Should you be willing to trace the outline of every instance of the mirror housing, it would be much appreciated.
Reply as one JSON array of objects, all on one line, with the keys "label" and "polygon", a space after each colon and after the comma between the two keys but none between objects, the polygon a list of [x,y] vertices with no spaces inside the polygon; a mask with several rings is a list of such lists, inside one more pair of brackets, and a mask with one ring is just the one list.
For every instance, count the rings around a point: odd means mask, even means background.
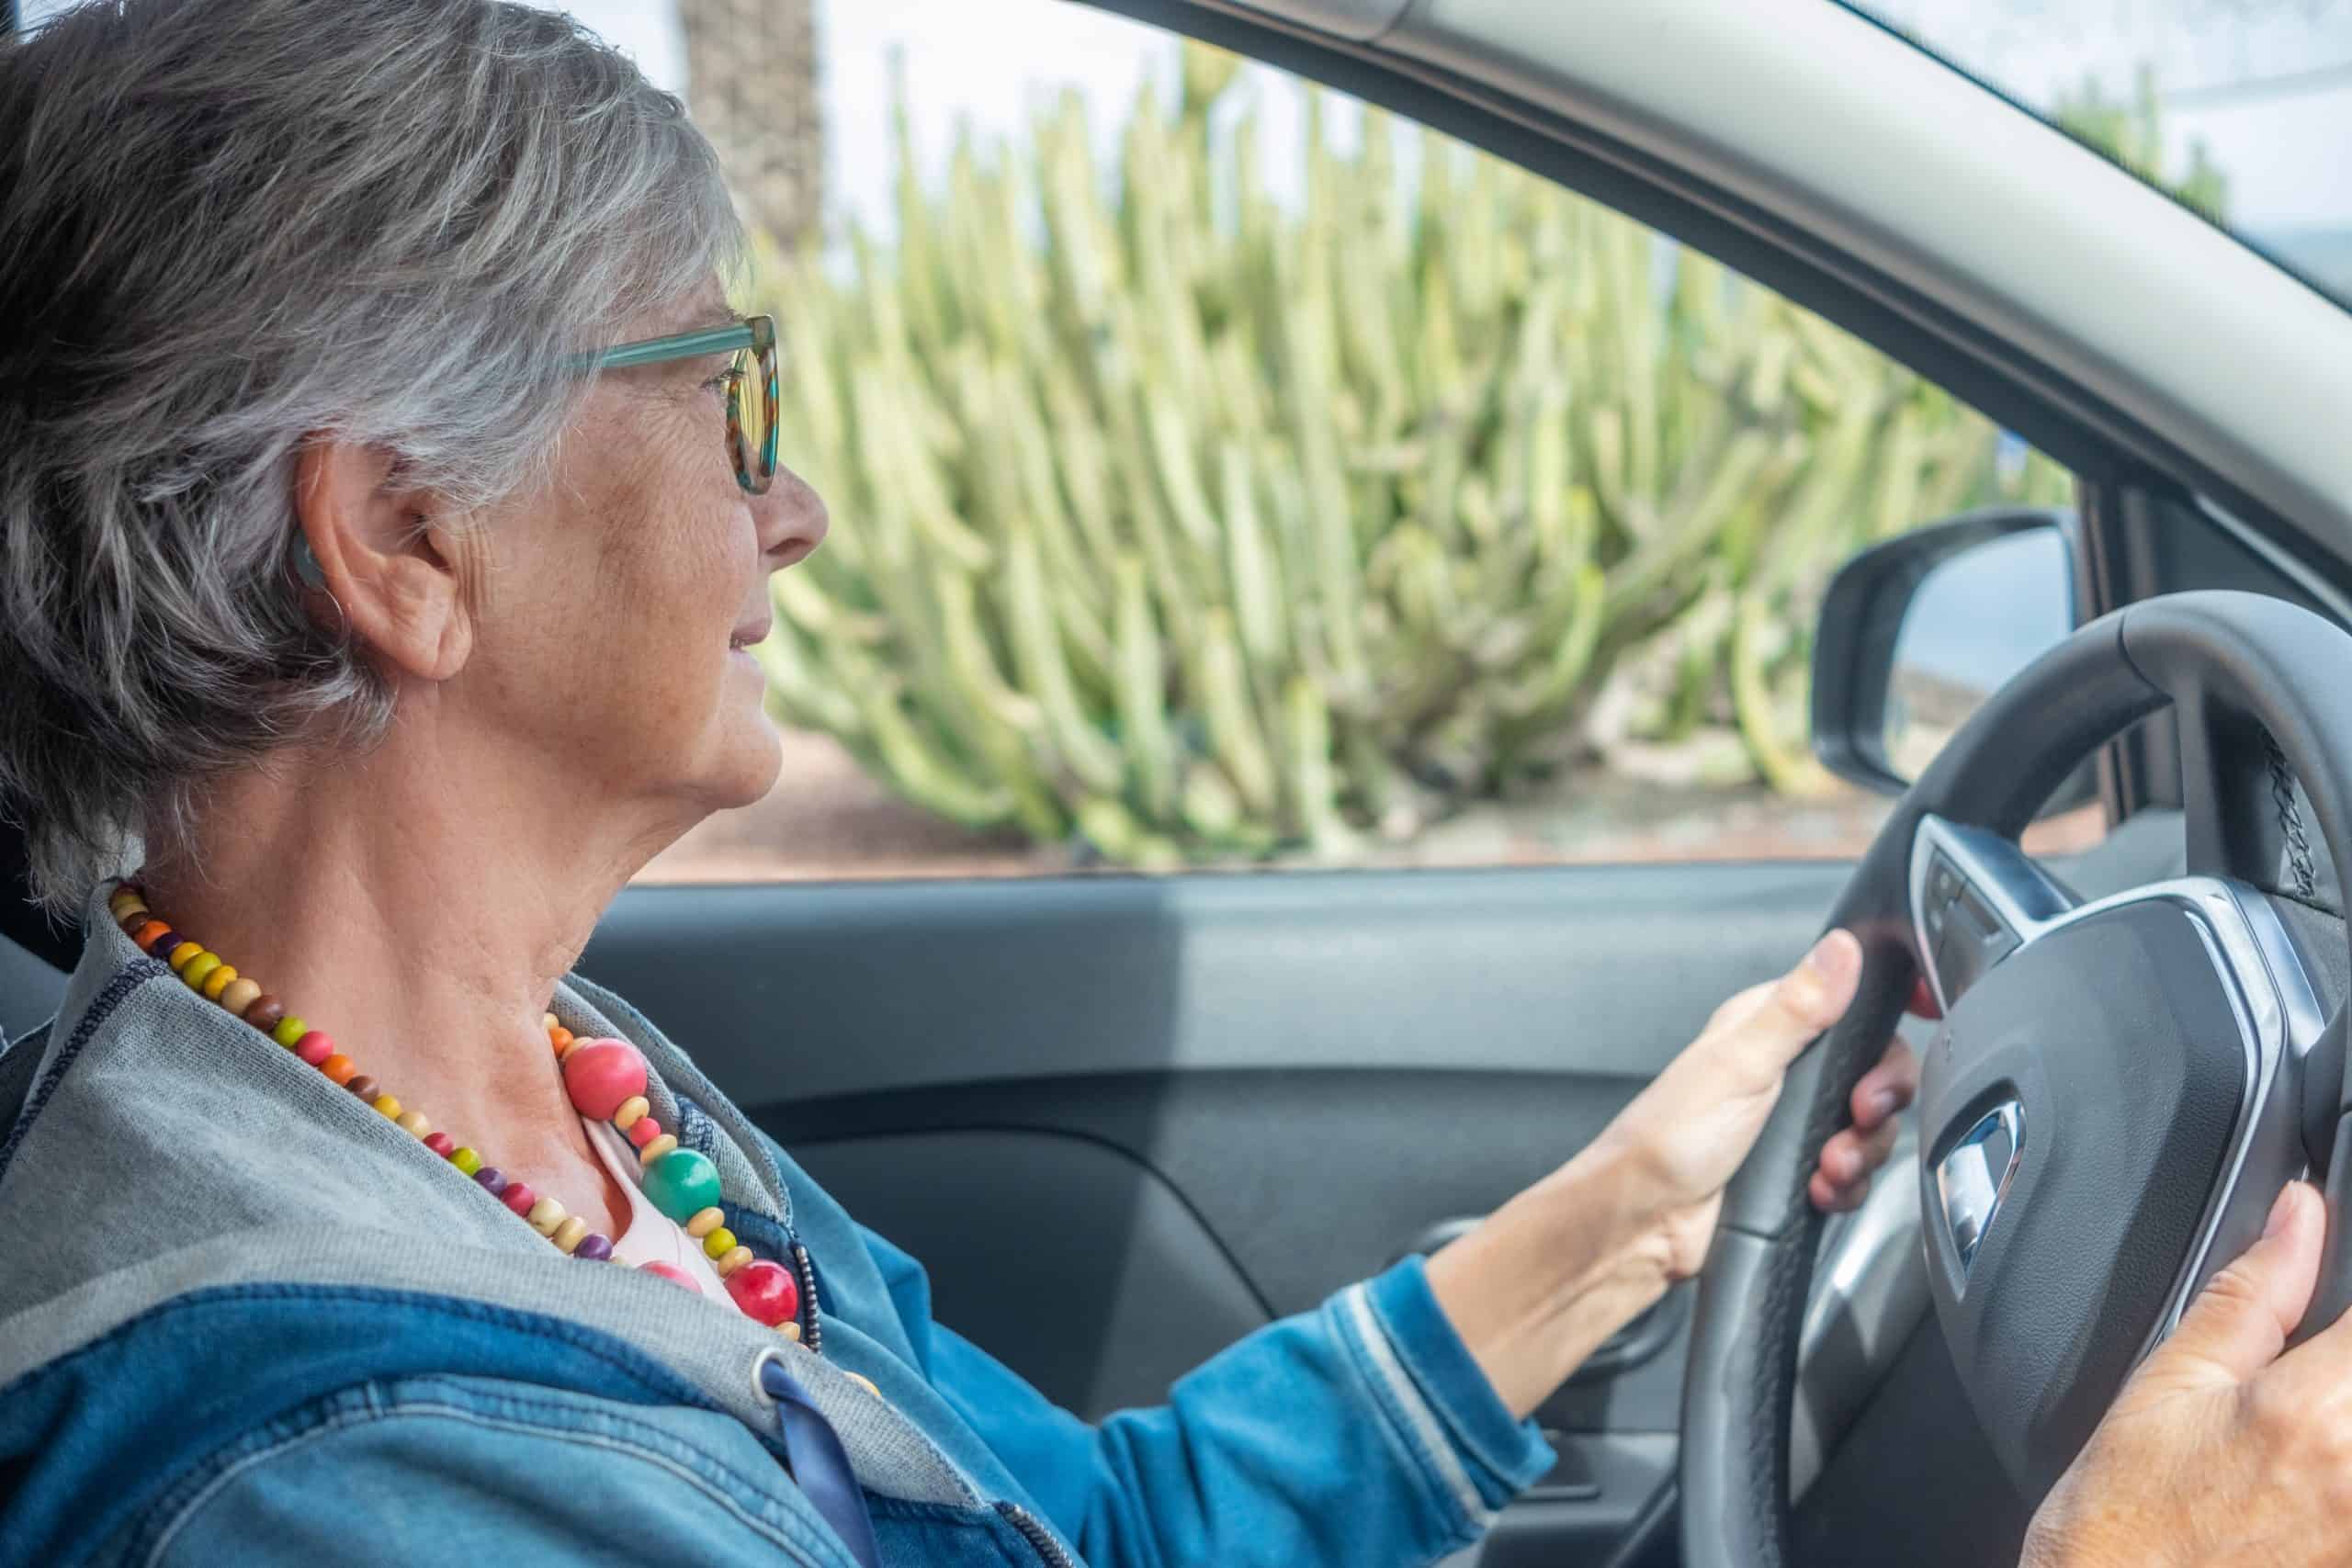
[{"label": "mirror housing", "polygon": [[[1834,576],[1822,604],[1813,652],[1812,741],[1817,759],[1836,776],[1880,793],[1901,794],[1911,782],[1890,756],[1885,737],[1905,621],[1929,578],[1955,558],[1998,540],[2041,530],[2055,534],[2069,565],[2076,558],[2077,517],[2069,508],[1995,507],[1971,512],[1894,537],[1856,554]],[[2071,630],[2080,613],[2069,574],[2065,602],[2066,625],[2058,634]]]}]

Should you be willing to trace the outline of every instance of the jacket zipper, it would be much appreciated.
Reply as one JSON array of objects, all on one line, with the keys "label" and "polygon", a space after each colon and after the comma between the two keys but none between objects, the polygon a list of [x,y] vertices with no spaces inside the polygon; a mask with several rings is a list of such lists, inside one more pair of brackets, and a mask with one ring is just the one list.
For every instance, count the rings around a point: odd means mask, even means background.
[{"label": "jacket zipper", "polygon": [[820,1318],[815,1275],[808,1249],[795,1237],[789,1242],[793,1269],[799,1289],[799,1307],[803,1346],[813,1354],[822,1354],[822,1334]]},{"label": "jacket zipper", "polygon": [[1077,1568],[1075,1562],[1041,1523],[1019,1506],[1010,1501],[999,1501],[994,1506],[998,1512],[1022,1534],[1045,1561],[1054,1568]]}]

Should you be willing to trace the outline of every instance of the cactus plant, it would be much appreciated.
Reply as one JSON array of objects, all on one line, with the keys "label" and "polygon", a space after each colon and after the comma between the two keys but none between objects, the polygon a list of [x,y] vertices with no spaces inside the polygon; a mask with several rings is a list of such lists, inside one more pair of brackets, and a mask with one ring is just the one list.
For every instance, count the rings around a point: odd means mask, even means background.
[{"label": "cactus plant", "polygon": [[854,236],[847,268],[813,252],[771,257],[759,284],[788,342],[788,458],[831,500],[836,543],[775,582],[780,630],[763,651],[780,716],[832,733],[907,797],[969,824],[1005,824],[1148,867],[1293,848],[1337,856],[1370,830],[1396,833],[1577,754],[1596,697],[1613,679],[1648,682],[1637,720],[1654,736],[1724,729],[1773,788],[1812,787],[1802,723],[1810,618],[1826,573],[1854,547],[1995,493],[2061,498],[2066,477],[2039,457],[2004,479],[1990,424],[1904,368],[1709,259],[1514,167],[1423,131],[1414,179],[1398,174],[1395,125],[1369,110],[1353,152],[1337,151],[1324,95],[1313,92],[1303,199],[1285,204],[1265,189],[1253,117],[1211,114],[1237,80],[1229,61],[1188,44],[1174,111],[1146,91],[1124,127],[1115,184],[1098,167],[1083,107],[1065,97],[1010,149],[959,145],[944,183],[925,188],[902,134],[895,240]]}]

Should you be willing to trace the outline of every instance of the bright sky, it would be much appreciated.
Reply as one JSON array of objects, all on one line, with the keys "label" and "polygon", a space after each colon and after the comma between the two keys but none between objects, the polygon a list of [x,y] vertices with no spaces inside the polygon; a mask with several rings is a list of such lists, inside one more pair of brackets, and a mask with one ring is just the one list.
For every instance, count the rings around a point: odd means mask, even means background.
[{"label": "bright sky", "polygon": [[[2172,142],[2198,135],[2231,178],[2233,220],[2256,233],[2352,223],[2352,0],[1875,0],[1874,9],[2036,103],[2093,73],[2116,95],[2128,89],[2140,61],[2154,64],[2161,88],[2178,96],[2168,115]],[[919,141],[929,163],[943,161],[961,118],[989,136],[1019,128],[1030,107],[1075,84],[1104,120],[1129,99],[1148,73],[1167,71],[1172,45],[1156,29],[1059,0],[819,0],[831,186],[835,197],[878,220],[888,184],[888,61],[893,49],[904,51]],[[670,6],[662,0],[568,0],[579,17],[635,53],[649,74],[673,87],[682,85],[683,59]],[[1271,146],[1295,145],[1296,100],[1271,72],[1259,72],[1258,96]],[[2333,66],[2345,68],[2296,85],[2292,78]]]},{"label": "bright sky", "polygon": [[[2037,104],[2091,73],[2120,94],[2144,59],[2171,99],[2171,141],[2200,136],[2232,181],[2233,220],[2256,233],[2352,223],[2352,0],[1869,0],[1870,6]],[[1127,102],[1147,73],[1168,70],[1171,47],[1164,34],[1063,0],[818,0],[831,192],[873,220],[880,218],[888,176],[888,63],[892,49],[904,51],[919,141],[928,164],[943,161],[959,118],[993,136],[1019,128],[1031,106],[1075,84],[1105,121]],[[683,52],[670,0],[552,0],[635,55],[651,78],[674,89],[683,85]],[[1261,72],[1257,92],[1271,146],[1295,145],[1296,98]],[[31,17],[56,7],[57,0],[29,0]]]}]

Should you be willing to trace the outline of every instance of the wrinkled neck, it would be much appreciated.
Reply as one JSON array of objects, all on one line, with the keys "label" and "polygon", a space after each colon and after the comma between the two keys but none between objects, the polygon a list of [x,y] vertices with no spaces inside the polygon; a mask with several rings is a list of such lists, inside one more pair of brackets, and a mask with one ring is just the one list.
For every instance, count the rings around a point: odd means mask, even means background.
[{"label": "wrinkled neck", "polygon": [[274,994],[393,1093],[444,1125],[465,1114],[541,1124],[566,1113],[540,1022],[556,983],[568,972],[617,888],[691,819],[601,803],[591,781],[568,779],[557,763],[503,746],[446,746],[429,724],[412,727],[366,752],[293,749],[211,787],[197,810],[190,854],[152,860],[141,876],[155,911]]}]

